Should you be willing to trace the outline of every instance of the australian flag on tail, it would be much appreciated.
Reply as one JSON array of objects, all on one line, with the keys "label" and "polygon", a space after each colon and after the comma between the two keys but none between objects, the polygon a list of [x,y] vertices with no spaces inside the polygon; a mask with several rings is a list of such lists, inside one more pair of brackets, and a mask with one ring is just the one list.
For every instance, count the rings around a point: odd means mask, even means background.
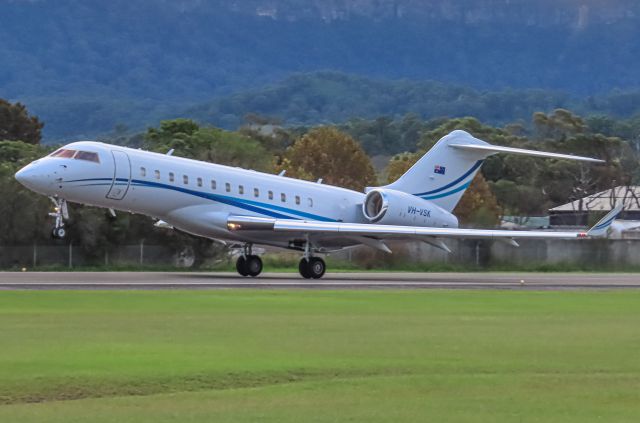
[{"label": "australian flag on tail", "polygon": [[434,173],[440,174],[443,175],[445,174],[445,170],[446,170],[444,166],[436,165],[435,165],[434,169]]}]

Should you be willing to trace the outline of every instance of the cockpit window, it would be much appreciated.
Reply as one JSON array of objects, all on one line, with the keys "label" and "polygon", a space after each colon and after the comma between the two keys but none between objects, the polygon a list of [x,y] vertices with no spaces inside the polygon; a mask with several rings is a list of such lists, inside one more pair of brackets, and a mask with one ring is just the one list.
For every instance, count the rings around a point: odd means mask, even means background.
[{"label": "cockpit window", "polygon": [[56,151],[50,155],[51,157],[72,158],[77,151],[78,150],[65,149],[63,148]]},{"label": "cockpit window", "polygon": [[61,148],[50,154],[50,157],[69,158],[80,160],[91,161],[91,162],[100,163],[99,157],[97,153],[93,152],[85,151],[81,151],[70,149]]},{"label": "cockpit window", "polygon": [[98,154],[94,152],[82,151],[78,151],[74,157],[74,159],[83,160],[94,162],[96,163],[100,163]]}]

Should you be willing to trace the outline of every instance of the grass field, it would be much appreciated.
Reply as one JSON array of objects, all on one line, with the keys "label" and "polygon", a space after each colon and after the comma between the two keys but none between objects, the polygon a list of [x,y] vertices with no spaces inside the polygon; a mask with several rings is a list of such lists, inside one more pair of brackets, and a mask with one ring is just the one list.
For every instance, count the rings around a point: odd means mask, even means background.
[{"label": "grass field", "polygon": [[245,422],[423,421],[444,422],[640,422],[640,291],[593,292],[469,291],[238,291],[32,292],[0,291],[0,422]]}]

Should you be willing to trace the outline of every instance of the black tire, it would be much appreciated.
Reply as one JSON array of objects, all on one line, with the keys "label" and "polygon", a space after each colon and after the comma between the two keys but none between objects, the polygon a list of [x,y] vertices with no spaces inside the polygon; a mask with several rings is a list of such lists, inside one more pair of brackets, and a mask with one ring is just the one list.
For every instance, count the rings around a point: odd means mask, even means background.
[{"label": "black tire", "polygon": [[316,279],[320,279],[325,273],[326,269],[326,265],[323,259],[316,257],[312,257],[309,262],[308,266],[308,270],[311,278]]},{"label": "black tire", "polygon": [[65,237],[66,235],[66,229],[62,227],[56,229],[56,236],[61,239]]},{"label": "black tire", "polygon": [[299,271],[300,275],[306,279],[310,279],[312,277],[309,268],[309,262],[306,258],[302,258],[300,261],[299,266]]},{"label": "black tire", "polygon": [[263,264],[261,258],[255,255],[251,255],[246,258],[245,264],[245,268],[249,276],[254,277],[258,276],[262,272],[263,268]]},{"label": "black tire", "polygon": [[238,273],[242,276],[246,276],[245,277],[249,275],[245,256],[241,255],[242,256],[239,256],[236,262],[236,269]]}]

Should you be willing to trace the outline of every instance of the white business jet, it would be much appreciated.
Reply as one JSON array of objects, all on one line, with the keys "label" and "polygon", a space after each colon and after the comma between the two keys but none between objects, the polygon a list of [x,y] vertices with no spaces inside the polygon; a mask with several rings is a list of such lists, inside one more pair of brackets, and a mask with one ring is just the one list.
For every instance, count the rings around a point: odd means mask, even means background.
[{"label": "white business jet", "polygon": [[461,229],[452,211],[470,184],[485,158],[496,153],[508,153],[592,162],[603,162],[597,159],[490,145],[459,129],[444,137],[401,177],[390,185],[369,189],[363,193],[333,186],[204,162],[96,142],[75,142],[31,163],[15,174],[16,179],[31,190],[49,196],[56,204],[54,236],[65,236],[64,220],[68,217],[66,201],[142,214],[158,219],[158,226],[172,227],[197,236],[230,242],[244,248],[235,265],[242,276],[256,276],[262,272],[262,261],[251,249],[257,244],[296,250],[304,253],[299,265],[300,274],[306,278],[321,278],[325,272],[325,263],[318,255],[360,245],[391,252],[384,241],[392,239],[423,241],[449,252],[444,240],[451,238],[503,239],[517,247],[516,239],[584,238],[604,236],[622,206],[615,208],[587,232],[562,232]]}]

